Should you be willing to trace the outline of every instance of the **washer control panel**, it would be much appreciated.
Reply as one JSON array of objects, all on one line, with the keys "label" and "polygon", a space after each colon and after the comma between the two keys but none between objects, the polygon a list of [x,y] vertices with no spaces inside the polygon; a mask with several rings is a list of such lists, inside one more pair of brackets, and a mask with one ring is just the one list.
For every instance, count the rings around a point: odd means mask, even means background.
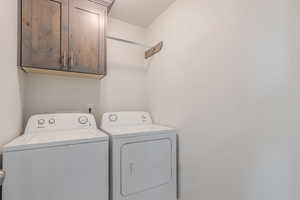
[{"label": "washer control panel", "polygon": [[110,113],[105,113],[102,118],[102,122],[101,127],[106,127],[127,125],[137,125],[152,124],[152,120],[150,114],[146,112],[108,112]]},{"label": "washer control panel", "polygon": [[90,114],[80,113],[63,113],[59,114],[55,114],[37,115],[32,116],[28,121],[25,131],[25,135],[27,133],[51,130],[52,131],[80,129],[82,129],[97,128],[94,116]]}]

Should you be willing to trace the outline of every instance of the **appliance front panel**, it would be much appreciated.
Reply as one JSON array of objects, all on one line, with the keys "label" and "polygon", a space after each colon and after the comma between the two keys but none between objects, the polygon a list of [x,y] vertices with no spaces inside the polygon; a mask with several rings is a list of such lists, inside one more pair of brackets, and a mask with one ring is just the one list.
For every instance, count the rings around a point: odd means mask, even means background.
[{"label": "appliance front panel", "polygon": [[176,142],[176,133],[163,133],[158,135],[154,134],[154,135],[131,137],[121,138],[111,138],[111,195],[112,200],[173,200],[177,200],[177,165]]},{"label": "appliance front panel", "polygon": [[80,144],[30,150],[10,152],[4,153],[4,169],[7,173],[6,179],[3,188],[3,200],[80,200],[87,199],[94,200],[99,199],[108,200],[108,141],[104,142]]},{"label": "appliance front panel", "polygon": [[160,139],[158,140],[143,141],[124,144],[121,148],[121,191],[122,195],[126,196],[141,192],[158,187],[168,183],[172,177],[172,145],[170,139]]}]

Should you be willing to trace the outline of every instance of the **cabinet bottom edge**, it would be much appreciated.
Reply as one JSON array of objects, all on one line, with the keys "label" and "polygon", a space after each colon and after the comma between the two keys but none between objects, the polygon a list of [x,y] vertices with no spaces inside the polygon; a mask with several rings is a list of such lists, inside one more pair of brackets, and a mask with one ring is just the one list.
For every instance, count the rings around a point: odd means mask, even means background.
[{"label": "cabinet bottom edge", "polygon": [[26,67],[23,66],[22,68],[25,72],[30,73],[34,73],[50,75],[60,76],[73,77],[79,78],[92,79],[98,79],[98,80],[102,79],[105,75],[93,74],[82,73],[74,72],[60,71],[56,70],[42,69],[38,68]]}]

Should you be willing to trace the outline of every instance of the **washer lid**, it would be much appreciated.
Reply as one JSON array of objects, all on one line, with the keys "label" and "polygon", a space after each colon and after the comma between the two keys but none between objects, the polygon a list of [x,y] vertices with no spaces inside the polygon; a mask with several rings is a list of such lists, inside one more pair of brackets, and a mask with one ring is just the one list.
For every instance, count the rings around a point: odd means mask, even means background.
[{"label": "washer lid", "polygon": [[54,132],[54,131],[49,132],[29,134],[25,134],[16,138],[16,139],[4,146],[3,152],[18,151],[30,149],[50,147],[56,146],[69,145],[83,143],[91,142],[106,141],[108,140],[108,136],[102,132],[96,129],[82,129],[84,130],[62,131],[58,131]]},{"label": "washer lid", "polygon": [[151,135],[155,134],[172,133],[176,133],[176,130],[173,128],[168,127],[164,126],[156,125],[152,124],[150,125],[144,125],[128,126],[124,126],[106,127],[102,127],[102,130],[114,137],[120,137],[128,135],[132,136],[136,136],[147,135],[151,134]]}]

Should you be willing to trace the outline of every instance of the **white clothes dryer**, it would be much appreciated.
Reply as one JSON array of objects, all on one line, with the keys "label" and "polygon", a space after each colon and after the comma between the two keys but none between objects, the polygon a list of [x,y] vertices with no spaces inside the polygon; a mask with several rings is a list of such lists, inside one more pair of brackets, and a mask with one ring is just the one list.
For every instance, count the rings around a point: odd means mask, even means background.
[{"label": "white clothes dryer", "polygon": [[174,128],[153,124],[150,114],[145,112],[117,112],[115,113],[106,113],[103,115],[101,129],[105,132],[110,135],[110,158],[111,162],[110,169],[110,188],[111,200],[177,200],[177,172],[176,139],[176,131]]}]

